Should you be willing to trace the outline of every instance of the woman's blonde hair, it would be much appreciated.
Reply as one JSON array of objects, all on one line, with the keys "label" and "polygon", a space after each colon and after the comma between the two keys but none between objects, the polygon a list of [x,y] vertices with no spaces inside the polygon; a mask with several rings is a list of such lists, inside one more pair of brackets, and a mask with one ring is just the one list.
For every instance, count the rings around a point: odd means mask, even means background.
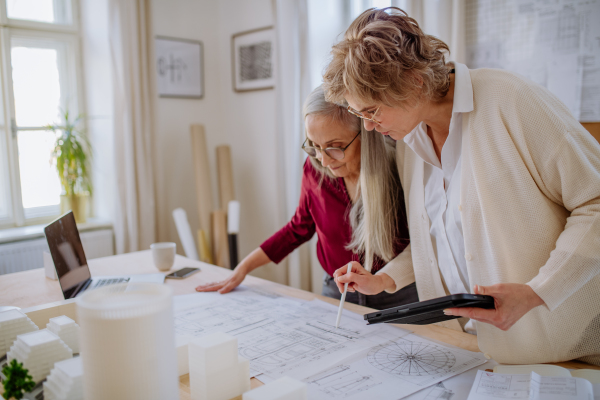
[{"label": "woman's blonde hair", "polygon": [[450,51],[444,42],[433,36],[425,34],[414,19],[409,17],[404,11],[396,7],[389,7],[384,9],[374,8],[367,10],[354,20],[345,33],[343,40],[332,47],[332,59],[325,71],[323,85],[327,100],[340,104],[345,104],[345,96],[349,95],[367,105],[383,104],[390,106],[415,105],[421,100],[435,100],[444,97],[449,89],[449,73],[450,67],[445,64],[445,53]]},{"label": "woman's blonde hair", "polygon": [[395,257],[394,245],[397,241],[396,235],[399,231],[399,224],[405,222],[399,220],[399,208],[403,206],[401,202],[401,187],[395,157],[395,146],[393,141],[374,131],[369,132],[365,130],[363,125],[362,129],[361,156],[361,166],[359,182],[360,198],[352,207],[350,213],[350,219],[352,230],[352,239],[346,248],[356,253],[364,253],[363,267],[371,272],[375,255],[387,263]]},{"label": "woman's blonde hair", "polygon": [[[323,90],[320,85],[309,95],[304,104],[303,113],[305,119],[308,115],[325,116],[346,126],[356,132],[361,131],[361,167],[358,187],[359,195],[349,212],[349,218],[352,230],[352,239],[346,248],[357,254],[364,253],[364,266],[369,272],[372,268],[375,255],[388,262],[395,257],[394,245],[399,223],[398,219],[399,195],[401,189],[395,161],[395,147],[391,140],[386,140],[384,136],[375,132],[367,132],[362,125],[359,118],[352,115],[343,107],[326,101]],[[310,157],[310,162],[324,179],[330,178],[335,180],[335,176],[314,157]]]}]

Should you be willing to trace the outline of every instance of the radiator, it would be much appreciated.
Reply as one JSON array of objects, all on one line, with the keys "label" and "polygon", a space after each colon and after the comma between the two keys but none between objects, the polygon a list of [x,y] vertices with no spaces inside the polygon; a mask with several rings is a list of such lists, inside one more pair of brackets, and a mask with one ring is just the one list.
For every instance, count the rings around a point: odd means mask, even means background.
[{"label": "radiator", "polygon": [[[48,245],[45,237],[40,239],[26,240],[12,243],[0,244],[0,275],[10,273],[28,270],[38,268],[43,268],[43,251],[49,251]],[[113,232],[109,229],[98,230],[85,232],[80,232],[80,237],[85,253],[87,259],[109,256],[114,254],[113,240]]]}]

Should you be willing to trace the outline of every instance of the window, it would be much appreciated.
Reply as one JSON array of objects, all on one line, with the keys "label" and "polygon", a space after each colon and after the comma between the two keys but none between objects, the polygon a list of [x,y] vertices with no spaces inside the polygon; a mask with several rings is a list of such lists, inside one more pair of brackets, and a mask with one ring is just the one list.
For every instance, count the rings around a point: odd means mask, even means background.
[{"label": "window", "polygon": [[0,34],[2,57],[2,92],[0,98],[2,109],[0,117],[0,228],[46,222],[59,215],[61,187],[55,167],[51,162],[51,154],[56,137],[54,133],[47,130],[44,126],[60,123],[65,110],[74,116],[82,112],[80,86],[79,30],[76,15],[77,0],[0,0]]}]

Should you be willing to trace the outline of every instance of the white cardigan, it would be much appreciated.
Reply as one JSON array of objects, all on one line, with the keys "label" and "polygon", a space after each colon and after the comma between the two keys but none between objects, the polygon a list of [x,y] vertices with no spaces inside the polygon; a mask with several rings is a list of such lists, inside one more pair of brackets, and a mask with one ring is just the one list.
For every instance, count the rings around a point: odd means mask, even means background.
[{"label": "white cardigan", "polygon": [[[474,110],[463,115],[461,206],[466,255],[471,287],[476,284],[487,286],[499,283],[527,283],[547,304],[534,308],[506,332],[489,324],[477,322],[478,342],[480,350],[501,363],[543,363],[579,359],[600,365],[600,145],[577,121],[560,101],[544,88],[515,74],[503,70],[482,69],[470,71],[474,96]],[[401,141],[397,141],[397,157],[399,172],[404,190],[412,244],[379,272],[388,274],[396,283],[396,291],[416,279],[420,301],[448,295],[438,268],[429,232],[429,221],[424,205],[423,160]],[[458,322],[453,320],[441,324],[460,330]]]}]

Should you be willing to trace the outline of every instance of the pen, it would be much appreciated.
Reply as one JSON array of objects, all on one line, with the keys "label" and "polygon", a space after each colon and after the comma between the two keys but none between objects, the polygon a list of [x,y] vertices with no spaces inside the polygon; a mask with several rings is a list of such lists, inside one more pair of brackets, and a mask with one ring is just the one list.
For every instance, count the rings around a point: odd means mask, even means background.
[{"label": "pen", "polygon": [[[347,291],[348,286],[347,282],[344,286],[344,290],[342,294],[339,306],[336,322],[335,328],[337,329],[339,326],[340,321]],[[351,266],[352,266],[351,262],[349,262],[347,268],[347,274],[351,272]]]}]

